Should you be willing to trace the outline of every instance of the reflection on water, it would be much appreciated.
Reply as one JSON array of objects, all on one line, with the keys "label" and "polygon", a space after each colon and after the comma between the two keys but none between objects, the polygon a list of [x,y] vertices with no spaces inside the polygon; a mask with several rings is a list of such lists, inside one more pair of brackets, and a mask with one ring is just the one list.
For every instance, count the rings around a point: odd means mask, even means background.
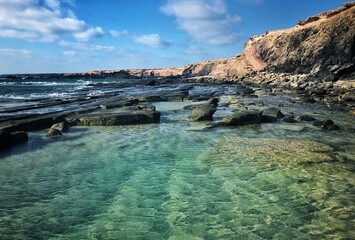
[{"label": "reflection on water", "polygon": [[[31,133],[29,143],[12,150],[14,154],[1,154],[0,164],[0,239],[355,239],[354,208],[353,203],[355,198],[354,153],[355,145],[352,131],[324,132],[300,123],[304,129],[300,131],[282,123],[226,129],[214,129],[206,131],[187,131],[192,128],[199,129],[204,124],[184,122],[190,111],[181,110],[184,104],[158,103],[157,107],[162,113],[163,124],[117,127],[74,128],[61,139],[47,140],[42,132]],[[340,124],[343,117],[339,115]]]}]

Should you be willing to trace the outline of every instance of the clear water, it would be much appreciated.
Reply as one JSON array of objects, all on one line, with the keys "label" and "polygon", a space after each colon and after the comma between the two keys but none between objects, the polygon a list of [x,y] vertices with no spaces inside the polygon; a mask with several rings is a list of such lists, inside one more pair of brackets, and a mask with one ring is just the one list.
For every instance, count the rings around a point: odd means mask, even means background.
[{"label": "clear water", "polygon": [[[162,123],[138,126],[73,128],[61,138],[53,140],[45,138],[45,132],[30,133],[30,142],[0,155],[0,239],[355,239],[354,199],[355,193],[355,178],[354,174],[355,152],[354,132],[349,130],[354,120],[353,116],[341,113],[323,112],[324,115],[335,117],[344,130],[333,132],[318,131],[307,124],[268,124],[227,129],[213,129],[206,131],[192,131],[203,128],[205,123],[191,123],[183,120],[191,113],[181,109],[187,103],[156,103],[157,108],[162,112]],[[294,111],[305,112],[314,110],[288,105]],[[217,117],[224,114],[217,112]]]}]

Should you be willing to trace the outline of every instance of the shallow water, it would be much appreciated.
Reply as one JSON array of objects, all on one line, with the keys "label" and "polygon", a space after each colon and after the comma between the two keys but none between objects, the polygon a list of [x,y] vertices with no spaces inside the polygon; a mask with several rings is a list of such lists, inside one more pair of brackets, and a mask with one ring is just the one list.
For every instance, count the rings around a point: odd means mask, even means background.
[{"label": "shallow water", "polygon": [[[0,239],[355,239],[354,194],[355,178],[354,173],[355,153],[354,131],[348,129],[353,123],[353,117],[344,113],[334,113],[317,108],[323,115],[336,117],[343,130],[335,132],[325,132],[313,128],[308,123],[290,124],[280,123],[224,129],[212,129],[204,131],[192,131],[203,128],[205,123],[192,123],[185,121],[190,112],[181,109],[186,103],[156,103],[157,108],[162,114],[162,123],[137,126],[73,128],[61,138],[53,140],[46,139],[44,132],[30,133],[29,143],[0,154]],[[289,107],[294,112],[312,112],[316,110],[290,104],[285,110]],[[216,114],[217,118],[226,114],[222,111]]]}]

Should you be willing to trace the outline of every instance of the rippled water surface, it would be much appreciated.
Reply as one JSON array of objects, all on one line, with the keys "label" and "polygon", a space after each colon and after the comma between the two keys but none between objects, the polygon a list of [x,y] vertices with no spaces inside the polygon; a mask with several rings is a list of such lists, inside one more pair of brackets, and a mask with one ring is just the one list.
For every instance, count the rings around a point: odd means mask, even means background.
[{"label": "rippled water surface", "polygon": [[183,121],[190,113],[182,108],[187,103],[156,103],[162,114],[162,123],[142,126],[73,128],[61,138],[53,140],[46,139],[44,132],[30,133],[29,143],[0,154],[0,239],[355,239],[354,196],[355,177],[354,172],[355,151],[354,132],[345,129],[352,125],[353,116],[337,115],[343,130],[335,132],[324,132],[303,124],[293,125],[281,123],[225,129],[212,129],[205,131],[198,131],[204,124]]}]

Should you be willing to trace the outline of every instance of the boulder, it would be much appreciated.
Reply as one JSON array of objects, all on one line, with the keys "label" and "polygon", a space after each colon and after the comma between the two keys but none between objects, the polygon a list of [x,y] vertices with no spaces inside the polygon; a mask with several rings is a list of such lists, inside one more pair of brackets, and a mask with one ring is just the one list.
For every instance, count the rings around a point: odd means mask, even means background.
[{"label": "boulder", "polygon": [[22,131],[9,132],[5,131],[0,131],[0,149],[6,149],[13,146],[23,143],[28,141],[28,136],[26,132]]},{"label": "boulder", "polygon": [[269,107],[271,108],[264,109],[262,113],[262,122],[267,123],[272,122],[276,122],[277,120],[277,119],[285,117],[284,116],[280,109],[273,107]]},{"label": "boulder", "polygon": [[209,121],[213,120],[213,115],[216,111],[216,106],[217,108],[219,99],[217,98],[212,98],[204,104],[199,105],[195,106],[192,110],[192,115],[188,118],[192,121],[205,121],[209,120]]},{"label": "boulder", "polygon": [[69,123],[66,119],[65,121],[58,123],[53,124],[51,127],[51,129],[57,129],[62,132],[67,131],[69,128]]},{"label": "boulder", "polygon": [[329,119],[322,121],[318,120],[314,121],[313,124],[314,126],[319,127],[325,130],[339,130],[340,128],[339,126],[334,123],[331,119]]},{"label": "boulder", "polygon": [[52,138],[62,136],[62,133],[59,129],[55,128],[51,128],[48,130],[47,137]]},{"label": "boulder", "polygon": [[261,122],[261,120],[262,112],[258,110],[242,110],[237,112],[221,120],[217,125],[222,126],[234,126],[241,125],[256,124],[260,124]]},{"label": "boulder", "polygon": [[156,111],[136,111],[135,112],[131,112],[109,113],[107,114],[103,113],[93,114],[85,116],[79,118],[80,122],[85,126],[113,126],[126,125],[141,124],[156,123],[160,121],[160,113]]}]

